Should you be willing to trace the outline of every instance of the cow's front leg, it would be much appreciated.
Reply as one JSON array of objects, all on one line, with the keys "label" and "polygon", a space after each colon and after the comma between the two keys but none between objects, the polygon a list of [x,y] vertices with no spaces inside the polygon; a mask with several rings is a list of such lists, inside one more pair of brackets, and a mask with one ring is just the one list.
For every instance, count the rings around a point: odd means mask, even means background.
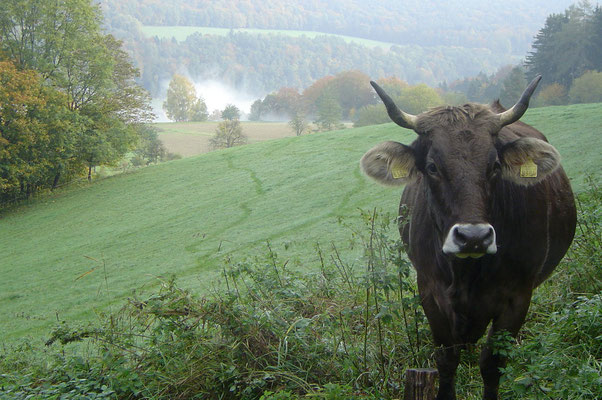
[{"label": "cow's front leg", "polygon": [[460,358],[460,350],[459,346],[450,346],[442,347],[444,346],[436,348],[435,353],[435,358],[439,375],[439,388],[436,400],[456,400],[455,389],[455,374]]},{"label": "cow's front leg", "polygon": [[499,381],[502,374],[500,370],[506,365],[507,357],[498,354],[495,350],[495,345],[493,342],[498,333],[505,331],[511,334],[515,339],[525,319],[529,307],[531,296],[531,291],[526,289],[526,293],[521,296],[517,296],[510,301],[508,306],[504,311],[493,323],[488,336],[487,343],[481,352],[480,361],[480,370],[484,385],[483,400],[498,400]]}]

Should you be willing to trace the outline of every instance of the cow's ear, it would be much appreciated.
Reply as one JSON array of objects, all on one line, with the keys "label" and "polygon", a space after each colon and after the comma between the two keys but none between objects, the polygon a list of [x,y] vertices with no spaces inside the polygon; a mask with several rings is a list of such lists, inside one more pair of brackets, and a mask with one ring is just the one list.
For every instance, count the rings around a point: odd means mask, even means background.
[{"label": "cow's ear", "polygon": [[525,186],[537,183],[544,179],[550,174],[554,172],[560,165],[560,156],[557,150],[550,144],[542,140],[534,138],[521,138],[504,145],[500,152],[500,156],[502,163],[502,176],[503,178]]},{"label": "cow's ear", "polygon": [[383,185],[396,186],[404,184],[415,177],[416,173],[415,162],[415,157],[412,148],[397,142],[389,141],[380,144],[368,151],[361,159],[360,164],[362,171],[367,175]]}]

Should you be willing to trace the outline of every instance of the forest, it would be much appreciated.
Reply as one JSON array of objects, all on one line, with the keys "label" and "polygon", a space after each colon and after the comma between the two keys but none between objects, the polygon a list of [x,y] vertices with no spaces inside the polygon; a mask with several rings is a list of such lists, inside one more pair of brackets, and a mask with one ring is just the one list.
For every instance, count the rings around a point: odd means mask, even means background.
[{"label": "forest", "polygon": [[574,2],[570,0],[536,0],[527,2],[514,0],[487,3],[477,0],[426,1],[412,0],[405,1],[351,0],[308,0],[283,2],[276,0],[252,0],[238,1],[216,0],[173,0],[167,8],[163,2],[150,0],[102,0],[103,10],[113,28],[136,19],[142,25],[181,26],[198,26],[232,28],[251,28],[304,30],[347,35],[401,44],[424,46],[459,46],[469,48],[486,48],[492,51],[521,55],[529,49],[532,39],[532,29],[536,29],[547,16],[546,10],[555,9],[558,13]]},{"label": "forest", "polygon": [[[136,0],[119,1],[103,0],[101,4],[107,30],[123,41],[135,64],[141,71],[140,83],[155,97],[161,95],[173,73],[187,74],[194,79],[216,79],[239,90],[245,90],[260,96],[283,87],[305,88],[317,79],[349,70],[359,70],[375,78],[396,76],[411,83],[423,82],[434,86],[444,81],[449,82],[483,73],[490,74],[505,64],[519,62],[529,48],[534,34],[546,17],[543,8],[561,10],[572,1],[558,0],[541,8],[541,1],[527,2],[512,1],[490,4],[472,0],[467,2],[452,1],[434,5],[430,2],[369,2],[332,0],[326,2],[308,1],[288,2],[284,5],[276,1],[244,1],[238,2],[176,1],[173,7],[166,7],[160,2]],[[384,41],[394,45],[387,50],[370,48],[327,35],[315,37],[291,37],[268,32],[264,34],[232,31],[228,36],[196,34],[183,41],[167,38],[147,37],[140,28],[153,25],[237,28],[254,28],[288,30],[293,29],[346,35]],[[461,6],[466,12],[455,12]]]},{"label": "forest", "polygon": [[281,87],[305,88],[318,79],[352,69],[361,70],[373,77],[397,76],[410,82],[424,82],[435,85],[442,80],[452,81],[467,76],[473,76],[482,71],[493,71],[509,59],[486,49],[453,48],[440,46],[427,48],[410,45],[393,45],[389,51],[347,42],[340,38],[325,35],[313,38],[305,37],[292,37],[275,34],[259,34],[244,32],[234,32],[227,36],[193,34],[183,42],[162,38],[139,38],[134,45],[125,39],[140,66],[142,85],[155,96],[160,96],[166,82],[175,73],[186,73],[196,80],[215,79],[237,89],[258,94],[268,93]]}]

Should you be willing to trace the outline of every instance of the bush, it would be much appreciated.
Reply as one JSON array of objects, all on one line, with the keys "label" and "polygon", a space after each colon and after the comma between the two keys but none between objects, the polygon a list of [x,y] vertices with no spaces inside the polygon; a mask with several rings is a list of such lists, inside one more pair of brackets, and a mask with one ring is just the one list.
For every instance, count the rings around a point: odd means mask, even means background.
[{"label": "bush", "polygon": [[218,124],[215,135],[210,138],[209,143],[213,149],[229,148],[235,146],[246,144],[249,138],[244,134],[239,120],[237,119],[232,120],[226,119]]},{"label": "bush", "polygon": [[567,93],[565,87],[557,83],[553,83],[549,85],[541,89],[541,90],[535,99],[535,105],[540,106],[545,106],[560,105],[567,104]]},{"label": "bush", "polygon": [[572,104],[581,103],[593,103],[602,102],[602,72],[594,71],[589,71],[574,80],[569,91],[569,99]]}]

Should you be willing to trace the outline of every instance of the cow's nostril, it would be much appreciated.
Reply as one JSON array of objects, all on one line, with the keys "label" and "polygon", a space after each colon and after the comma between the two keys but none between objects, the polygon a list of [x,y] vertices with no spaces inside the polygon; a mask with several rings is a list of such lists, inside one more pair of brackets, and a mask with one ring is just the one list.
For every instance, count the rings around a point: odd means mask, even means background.
[{"label": "cow's nostril", "polygon": [[460,245],[464,245],[466,244],[468,239],[465,233],[463,233],[457,226],[453,228],[453,230],[454,240]]}]

